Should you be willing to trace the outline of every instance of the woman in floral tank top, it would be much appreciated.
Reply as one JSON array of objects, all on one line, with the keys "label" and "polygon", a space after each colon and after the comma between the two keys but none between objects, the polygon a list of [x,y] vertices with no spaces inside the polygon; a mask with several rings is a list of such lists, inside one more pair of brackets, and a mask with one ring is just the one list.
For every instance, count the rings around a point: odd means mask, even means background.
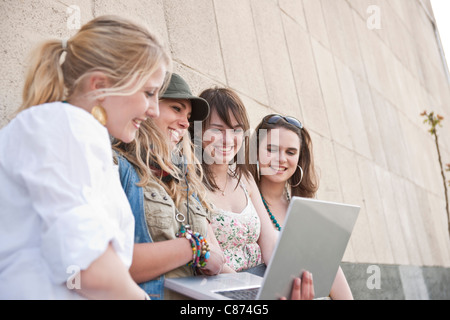
[{"label": "woman in floral tank top", "polygon": [[256,184],[248,169],[246,162],[248,151],[248,138],[245,134],[250,129],[247,113],[242,102],[235,92],[224,87],[204,90],[199,96],[209,102],[211,112],[203,123],[202,133],[195,129],[191,136],[196,141],[202,141],[202,165],[204,172],[204,182],[209,191],[208,198],[212,204],[211,223],[217,239],[224,253],[226,260],[226,265],[223,272],[233,272],[242,271],[260,265],[265,261],[269,261],[276,243],[277,236],[266,213]]},{"label": "woman in floral tank top", "polygon": [[247,200],[247,205],[242,212],[238,213],[217,208],[211,213],[211,223],[217,239],[224,253],[226,260],[226,264],[234,270],[237,271],[247,270],[263,263],[262,260],[261,250],[258,242],[260,235],[261,223],[257,212],[253,204],[243,183],[241,181],[240,186],[246,194]]}]

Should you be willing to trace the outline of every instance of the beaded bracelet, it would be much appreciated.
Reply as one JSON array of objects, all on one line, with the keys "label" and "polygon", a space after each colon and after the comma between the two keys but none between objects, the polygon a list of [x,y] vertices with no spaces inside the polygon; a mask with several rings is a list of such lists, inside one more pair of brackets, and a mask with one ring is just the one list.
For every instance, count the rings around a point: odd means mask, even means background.
[{"label": "beaded bracelet", "polygon": [[197,267],[202,268],[206,267],[206,265],[210,256],[209,244],[207,243],[206,239],[197,232],[193,232],[188,225],[181,224],[180,231],[175,235],[179,238],[184,237],[190,241],[193,252],[193,257],[192,261],[187,264],[195,269]]}]

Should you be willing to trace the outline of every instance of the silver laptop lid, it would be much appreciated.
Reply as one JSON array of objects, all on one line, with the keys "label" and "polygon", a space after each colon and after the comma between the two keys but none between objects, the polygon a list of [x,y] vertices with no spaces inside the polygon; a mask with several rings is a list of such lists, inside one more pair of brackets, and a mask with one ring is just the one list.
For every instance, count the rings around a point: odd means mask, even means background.
[{"label": "silver laptop lid", "polygon": [[319,298],[328,296],[357,218],[360,208],[356,206],[296,197],[293,197],[290,203],[284,225],[274,251],[274,254],[268,266],[258,298],[263,300],[278,299],[283,296],[289,298],[292,287],[292,279],[299,276],[306,270],[312,272],[315,293],[315,297]]}]

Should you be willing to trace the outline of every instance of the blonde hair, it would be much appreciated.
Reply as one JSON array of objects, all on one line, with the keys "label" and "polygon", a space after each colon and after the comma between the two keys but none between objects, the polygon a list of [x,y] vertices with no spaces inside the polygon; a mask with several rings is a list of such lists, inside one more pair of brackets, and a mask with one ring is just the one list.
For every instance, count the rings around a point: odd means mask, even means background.
[{"label": "blonde hair", "polygon": [[[175,150],[172,149],[171,144],[167,136],[157,128],[153,121],[150,117],[147,121],[142,122],[134,140],[130,143],[126,143],[116,140],[113,144],[113,149],[117,151],[131,163],[140,177],[140,181],[137,185],[142,187],[148,184],[152,180],[156,181],[163,186],[166,191],[173,200],[176,206],[179,207],[182,200],[186,199],[187,193],[186,179],[188,181],[189,187],[189,196],[196,195],[203,207],[209,210],[211,209],[206,198],[206,190],[202,182],[203,174],[201,164],[195,156],[194,149],[187,132]],[[162,181],[162,176],[153,171],[152,168],[157,166],[179,181],[172,180],[168,182]],[[182,156],[183,165],[179,166],[171,160],[173,154]],[[184,170],[180,169],[185,165]]]},{"label": "blonde hair", "polygon": [[[93,72],[99,71],[104,73],[113,87],[102,90],[103,96],[114,95],[132,95],[143,86],[157,69],[164,63],[171,70],[171,59],[166,49],[156,37],[146,29],[118,16],[102,16],[92,20],[83,26],[76,35],[67,41],[67,48],[64,48],[61,40],[49,40],[39,45],[32,54],[29,69],[27,74],[23,91],[23,102],[18,112],[35,105],[68,99],[72,96],[84,78]],[[171,77],[166,76],[165,87]]]}]

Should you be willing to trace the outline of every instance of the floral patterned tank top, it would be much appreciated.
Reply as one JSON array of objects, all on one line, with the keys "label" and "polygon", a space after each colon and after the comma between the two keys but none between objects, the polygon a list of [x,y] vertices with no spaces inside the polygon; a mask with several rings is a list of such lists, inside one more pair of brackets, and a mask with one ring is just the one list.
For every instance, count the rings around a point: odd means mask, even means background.
[{"label": "floral patterned tank top", "polygon": [[214,206],[211,215],[211,225],[220,246],[225,256],[227,265],[237,272],[254,267],[262,263],[262,257],[260,248],[257,242],[259,238],[261,225],[259,217],[244,185],[241,181],[240,185],[244,190],[247,200],[247,205],[241,213],[237,213],[223,210]]}]

